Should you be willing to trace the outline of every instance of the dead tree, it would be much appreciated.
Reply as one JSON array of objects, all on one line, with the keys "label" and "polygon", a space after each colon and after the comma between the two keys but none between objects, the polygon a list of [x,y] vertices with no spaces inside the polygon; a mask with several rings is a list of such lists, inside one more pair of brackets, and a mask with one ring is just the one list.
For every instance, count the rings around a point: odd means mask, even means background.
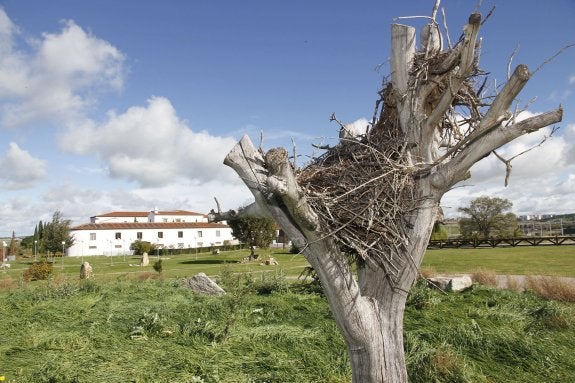
[{"label": "dead tree", "polygon": [[[407,295],[415,280],[438,212],[441,197],[456,184],[466,178],[472,165],[513,139],[560,121],[562,117],[562,108],[519,121],[509,112],[510,106],[531,75],[526,65],[518,65],[503,88],[486,92],[486,73],[480,70],[478,33],[482,22],[481,14],[472,13],[460,39],[452,48],[442,49],[442,36],[434,19],[423,29],[421,43],[416,48],[416,33],[414,27],[392,24],[391,80],[382,87],[370,128],[365,135],[343,140],[302,169],[294,169],[284,148],[275,148],[263,153],[245,135],[226,157],[224,163],[235,170],[255,197],[255,204],[248,210],[274,218],[317,272],[334,316],[348,347],[354,382],[407,382],[403,342],[403,315]],[[357,263],[357,274],[352,273],[350,257]],[[227,213],[218,213],[215,219],[225,219]]]}]

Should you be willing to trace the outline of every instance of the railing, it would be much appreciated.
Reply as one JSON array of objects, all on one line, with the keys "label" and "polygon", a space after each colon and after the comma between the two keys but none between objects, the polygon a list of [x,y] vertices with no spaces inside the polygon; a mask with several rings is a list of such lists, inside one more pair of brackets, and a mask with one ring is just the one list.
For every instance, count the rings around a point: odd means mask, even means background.
[{"label": "railing", "polygon": [[504,247],[552,245],[558,246],[561,245],[575,245],[575,237],[571,236],[544,236],[542,237],[525,237],[503,238],[489,238],[485,239],[473,238],[462,238],[443,240],[429,240],[428,249],[457,248]]}]

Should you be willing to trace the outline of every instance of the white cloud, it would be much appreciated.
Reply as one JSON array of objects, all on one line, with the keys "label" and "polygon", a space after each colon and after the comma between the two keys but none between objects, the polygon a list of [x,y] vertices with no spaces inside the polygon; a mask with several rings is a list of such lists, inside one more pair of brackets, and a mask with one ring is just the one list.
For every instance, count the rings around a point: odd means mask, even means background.
[{"label": "white cloud", "polygon": [[96,154],[107,164],[111,176],[137,182],[144,187],[156,187],[183,179],[204,182],[220,178],[230,180],[230,173],[226,171],[222,163],[225,156],[236,142],[234,138],[213,136],[206,132],[194,132],[187,126],[186,122],[179,119],[175,110],[169,100],[161,97],[156,97],[149,100],[147,106],[132,107],[122,114],[110,113],[106,122],[98,125],[90,121],[79,127],[72,127],[60,140],[61,147],[68,151],[79,154]]},{"label": "white cloud", "polygon": [[571,75],[569,78],[569,84],[575,84],[575,75]]},{"label": "white cloud", "polygon": [[3,180],[3,187],[7,189],[23,189],[31,186],[37,181],[46,176],[46,162],[32,156],[26,151],[21,149],[16,143],[12,142],[7,152],[3,158],[0,158],[0,180]]},{"label": "white cloud", "polygon": [[1,111],[1,120],[6,127],[16,127],[26,123],[43,119],[61,122],[76,118],[94,103],[93,93],[99,89],[120,89],[123,84],[124,70],[123,66],[124,58],[123,54],[110,44],[87,33],[72,21],[65,22],[61,31],[53,34],[47,33],[40,39],[28,47],[28,51],[14,49],[14,40],[17,30],[3,10],[0,10],[0,100],[4,101]]}]

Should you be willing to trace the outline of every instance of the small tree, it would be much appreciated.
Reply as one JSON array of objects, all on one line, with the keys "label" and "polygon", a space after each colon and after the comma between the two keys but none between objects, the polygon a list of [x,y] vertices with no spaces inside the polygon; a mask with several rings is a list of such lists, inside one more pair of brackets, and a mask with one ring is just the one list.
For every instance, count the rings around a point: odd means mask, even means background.
[{"label": "small tree", "polygon": [[472,237],[475,232],[483,238],[487,238],[498,235],[513,235],[517,226],[517,221],[516,216],[512,213],[505,213],[512,208],[512,202],[504,198],[482,196],[472,200],[469,206],[457,209],[469,217],[460,219],[460,231],[464,237]]},{"label": "small tree", "polygon": [[433,240],[443,240],[443,241],[447,240],[449,236],[448,232],[445,227],[441,222],[437,221],[434,225],[431,235],[430,239]]},{"label": "small tree", "polygon": [[130,246],[130,250],[133,250],[135,253],[135,255],[142,255],[145,253],[151,254],[155,249],[155,245],[150,242],[146,241],[136,240]]},{"label": "small tree", "polygon": [[56,253],[63,250],[62,242],[65,242],[64,246],[68,247],[74,244],[74,238],[70,234],[70,229],[71,221],[63,218],[60,211],[56,211],[53,215],[51,222],[44,225],[42,232],[43,242],[42,240],[43,245],[46,250],[55,254]]},{"label": "small tree", "polygon": [[8,251],[8,255],[13,256],[17,256],[19,251],[20,245],[18,240],[16,239],[15,232],[13,231],[11,239],[9,245]]},{"label": "small tree", "polygon": [[227,221],[229,226],[231,227],[233,236],[242,242],[250,244],[250,258],[254,256],[254,247],[268,248],[274,239],[275,237],[276,226],[274,221],[270,218],[249,216],[239,214]]}]

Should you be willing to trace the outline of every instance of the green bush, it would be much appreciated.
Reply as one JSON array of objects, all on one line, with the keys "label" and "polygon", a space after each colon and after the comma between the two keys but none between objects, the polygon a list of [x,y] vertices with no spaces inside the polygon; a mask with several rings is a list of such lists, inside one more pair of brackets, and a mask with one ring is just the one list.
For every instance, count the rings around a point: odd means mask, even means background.
[{"label": "green bush", "polygon": [[445,226],[439,222],[435,222],[433,230],[431,234],[430,240],[440,240],[444,241],[447,240],[449,235],[447,230]]},{"label": "green bush", "polygon": [[52,263],[44,262],[33,263],[29,268],[25,270],[23,274],[23,278],[25,281],[46,280],[52,275],[53,271],[53,267]]},{"label": "green bush", "polygon": [[130,246],[130,250],[133,250],[135,253],[135,255],[142,255],[145,253],[151,254],[155,249],[155,246],[151,243],[146,241],[136,240]]},{"label": "green bush", "polygon": [[289,291],[289,283],[286,278],[286,277],[282,270],[274,272],[265,272],[261,274],[261,279],[253,281],[253,287],[256,292],[261,295],[267,295],[273,293],[285,293]]},{"label": "green bush", "polygon": [[161,274],[163,270],[162,261],[163,260],[159,259],[153,265],[154,270],[159,273]]}]

